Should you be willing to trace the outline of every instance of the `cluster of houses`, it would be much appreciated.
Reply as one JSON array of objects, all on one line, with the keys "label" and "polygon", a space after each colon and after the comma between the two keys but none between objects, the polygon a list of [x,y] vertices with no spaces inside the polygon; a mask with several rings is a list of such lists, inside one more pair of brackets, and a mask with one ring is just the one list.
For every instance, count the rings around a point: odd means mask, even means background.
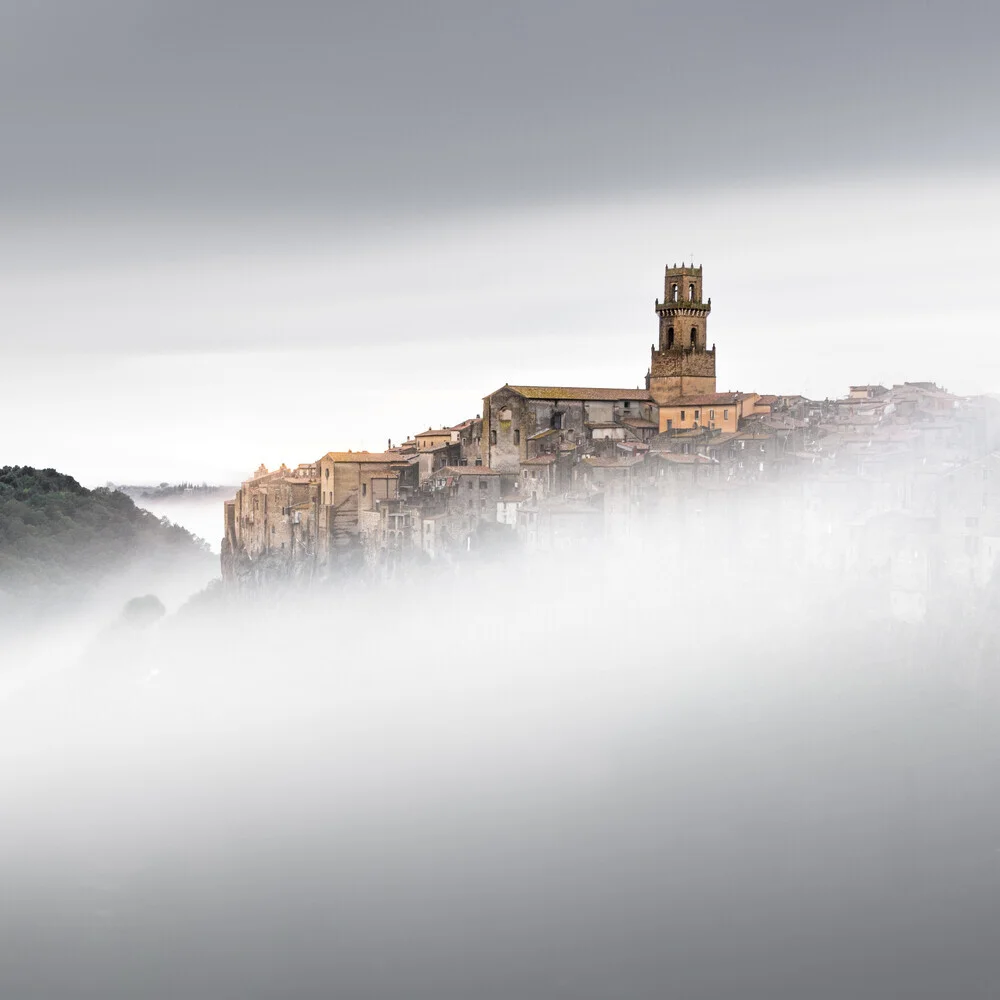
[{"label": "cluster of houses", "polygon": [[667,267],[664,300],[655,304],[661,327],[643,389],[505,385],[483,398],[482,412],[451,427],[429,428],[382,452],[337,451],[293,468],[259,469],[224,506],[223,577],[232,586],[254,585],[275,575],[325,577],[347,563],[362,563],[389,574],[412,558],[451,559],[486,546],[521,544],[530,549],[557,549],[600,538],[651,537],[661,530],[679,531],[689,545],[726,522],[744,533],[793,546],[795,559],[885,578],[897,617],[920,619],[933,583],[942,579],[981,586],[989,580],[1000,553],[1000,440],[1000,405],[990,397],[957,397],[930,383],[853,386],[844,399],[816,401],[799,396],[715,391],[715,347],[707,347],[706,324],[711,305],[701,301],[701,268]]}]

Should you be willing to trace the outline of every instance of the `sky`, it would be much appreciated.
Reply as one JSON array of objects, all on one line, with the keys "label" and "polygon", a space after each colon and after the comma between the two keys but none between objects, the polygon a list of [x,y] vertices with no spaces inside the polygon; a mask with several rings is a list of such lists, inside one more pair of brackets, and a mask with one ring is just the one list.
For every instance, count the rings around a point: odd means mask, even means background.
[{"label": "sky", "polygon": [[836,396],[853,382],[933,379],[959,393],[1000,391],[1000,357],[991,345],[1000,314],[991,292],[1000,243],[1000,139],[992,126],[1000,81],[993,50],[1000,14],[987,3],[924,4],[664,3],[350,4],[98,1],[0,6],[0,377],[0,447],[3,463],[58,467],[86,482],[239,481],[259,465],[312,460],[329,449],[370,448],[481,412],[481,398],[505,382],[636,386],[646,373],[665,265],[693,259],[704,267],[721,389]]}]

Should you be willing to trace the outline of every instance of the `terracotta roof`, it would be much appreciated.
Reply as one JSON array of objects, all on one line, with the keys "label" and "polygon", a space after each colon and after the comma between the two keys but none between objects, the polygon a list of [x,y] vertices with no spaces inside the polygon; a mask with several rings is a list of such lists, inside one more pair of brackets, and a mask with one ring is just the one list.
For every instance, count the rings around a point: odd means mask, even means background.
[{"label": "terracotta roof", "polygon": [[518,386],[509,384],[503,387],[511,390],[529,399],[578,400],[601,401],[613,401],[624,400],[649,401],[651,397],[648,390],[615,388],[566,387],[544,386]]},{"label": "terracotta roof", "polygon": [[733,404],[748,398],[751,394],[736,392],[725,392],[721,393],[705,394],[696,396],[676,397],[667,400],[660,404],[661,407],[677,407]]},{"label": "terracotta roof", "polygon": [[776,395],[772,395],[761,395],[755,402],[762,405],[773,405],[778,402],[779,397]]},{"label": "terracotta roof", "polygon": [[546,454],[527,459],[521,461],[520,465],[546,465],[551,464],[557,461],[557,456],[553,454]]},{"label": "terracotta roof", "polygon": [[452,467],[448,466],[440,468],[435,475],[440,476],[498,476],[503,474],[499,471],[486,466],[472,466]]},{"label": "terracotta roof", "polygon": [[714,460],[706,456],[695,454],[657,452],[656,455],[662,460],[676,464],[711,464]]},{"label": "terracotta roof", "polygon": [[706,443],[705,447],[710,448],[715,448],[727,444],[741,435],[737,432],[726,432],[712,438]]},{"label": "terracotta roof", "polygon": [[353,463],[372,464],[376,463],[393,464],[406,464],[397,454],[377,453],[372,453],[364,451],[350,452],[329,452],[324,458],[337,463]]},{"label": "terracotta roof", "polygon": [[639,456],[627,458],[596,456],[586,456],[581,460],[589,466],[601,468],[630,468],[644,461],[644,456]]},{"label": "terracotta roof", "polygon": [[529,436],[527,440],[531,441],[544,439],[545,438],[560,433],[560,429],[554,428],[547,428]]},{"label": "terracotta roof", "polygon": [[414,435],[414,438],[418,438],[432,436],[441,436],[445,435],[450,437],[452,428],[429,429]]}]

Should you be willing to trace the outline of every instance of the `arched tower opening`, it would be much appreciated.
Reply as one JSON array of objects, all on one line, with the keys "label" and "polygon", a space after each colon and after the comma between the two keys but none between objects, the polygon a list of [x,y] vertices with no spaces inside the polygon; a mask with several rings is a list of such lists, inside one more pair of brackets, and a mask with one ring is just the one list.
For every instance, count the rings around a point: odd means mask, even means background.
[{"label": "arched tower opening", "polygon": [[702,293],[702,268],[683,264],[665,268],[664,299],[655,303],[660,329],[658,348],[654,345],[647,385],[657,400],[715,393],[715,350],[708,346],[707,325],[712,299],[704,300]]}]

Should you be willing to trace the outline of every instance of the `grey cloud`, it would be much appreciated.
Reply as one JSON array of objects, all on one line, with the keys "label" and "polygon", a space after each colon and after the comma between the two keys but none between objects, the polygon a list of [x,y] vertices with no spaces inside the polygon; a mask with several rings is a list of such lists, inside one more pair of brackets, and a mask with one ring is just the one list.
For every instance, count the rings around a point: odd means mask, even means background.
[{"label": "grey cloud", "polygon": [[959,2],[946,11],[923,4],[677,3],[512,3],[493,5],[437,0],[419,4],[116,3],[51,4],[5,11],[0,64],[0,112],[5,132],[4,185],[9,206],[134,204],[248,210],[284,207],[342,213],[412,211],[451,205],[547,200],[564,195],[844,169],[989,163],[996,155],[996,140],[987,127],[1000,81],[991,49],[999,19],[992,5]]}]

